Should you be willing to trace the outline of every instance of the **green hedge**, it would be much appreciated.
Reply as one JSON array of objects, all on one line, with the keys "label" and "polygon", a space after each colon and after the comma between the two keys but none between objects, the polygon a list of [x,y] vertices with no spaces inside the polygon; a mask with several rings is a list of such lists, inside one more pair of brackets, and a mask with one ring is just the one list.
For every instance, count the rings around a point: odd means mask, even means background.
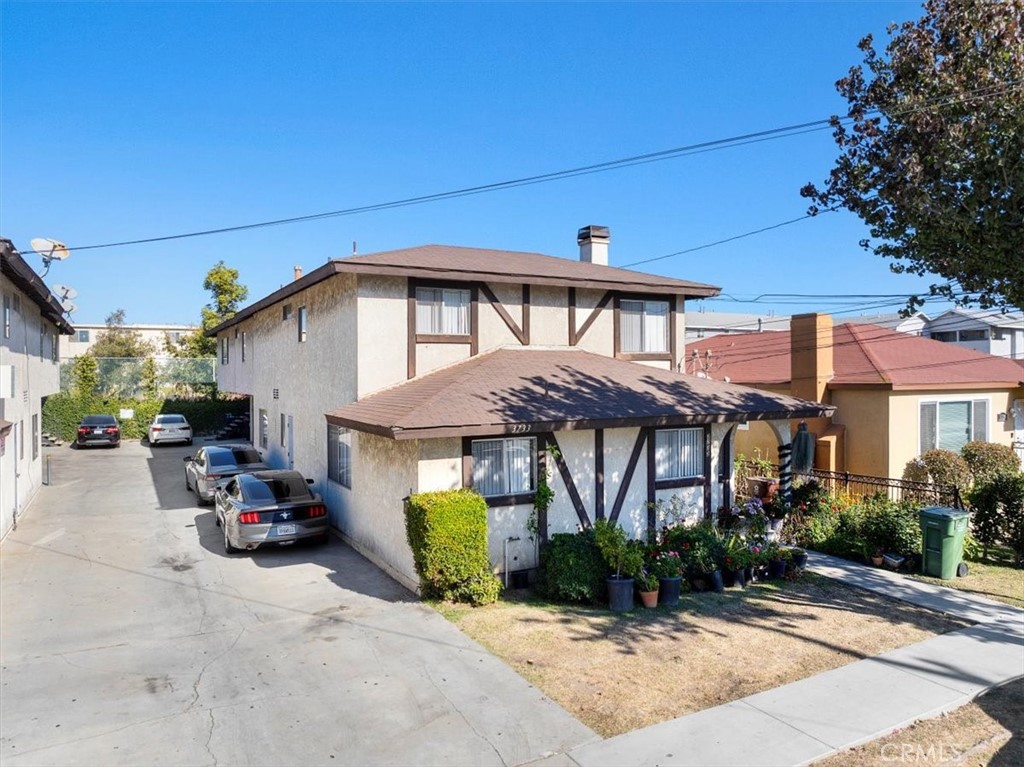
[{"label": "green hedge", "polygon": [[1024,566],[1024,473],[1016,472],[997,475],[974,489],[968,498],[973,511],[972,526],[974,536],[984,548],[983,556],[987,559],[990,548],[1003,544],[1011,548],[1015,554],[1017,567]]},{"label": "green hedge", "polygon": [[597,546],[593,530],[585,530],[574,534],[568,533],[554,534],[540,550],[540,572],[539,583],[540,591],[547,597],[558,602],[579,602],[596,604],[604,601],[605,580],[608,574],[608,568]]},{"label": "green hedge", "polygon": [[469,489],[417,493],[409,497],[406,506],[406,532],[420,580],[422,595],[427,598],[473,603],[477,605],[495,602],[500,591],[500,583],[491,571],[488,554],[487,503],[479,494]]},{"label": "green hedge", "polygon": [[157,413],[179,413],[184,415],[197,435],[213,433],[222,427],[228,414],[243,414],[248,412],[249,405],[247,399],[175,400],[171,399],[139,400],[114,398],[80,397],[70,393],[62,392],[46,398],[42,412],[42,430],[70,442],[75,438],[77,425],[86,414],[110,414],[118,417],[121,408],[134,409],[134,418],[122,420],[118,418],[124,439],[141,439],[146,436],[147,427]]}]

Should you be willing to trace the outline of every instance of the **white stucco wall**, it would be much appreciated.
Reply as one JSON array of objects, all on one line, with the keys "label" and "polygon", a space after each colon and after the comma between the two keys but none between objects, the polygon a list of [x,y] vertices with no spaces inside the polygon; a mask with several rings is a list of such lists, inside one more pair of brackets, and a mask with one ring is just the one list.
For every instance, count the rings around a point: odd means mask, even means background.
[{"label": "white stucco wall", "polygon": [[[42,399],[59,391],[59,366],[53,359],[53,343],[58,342],[55,326],[45,320],[38,306],[6,277],[0,275],[0,293],[10,298],[12,305],[10,338],[5,338],[0,332],[0,375],[7,377],[7,385],[11,387],[10,395],[0,399],[0,418],[15,424],[5,438],[0,438],[0,539],[13,527],[15,516],[22,515],[42,484],[43,457],[40,442],[42,427]],[[36,443],[33,447],[33,417],[37,423]]]},{"label": "white stucco wall", "polygon": [[358,327],[356,363],[358,374],[357,396],[361,398],[371,393],[407,380],[408,364],[407,355],[408,289],[405,278],[368,275],[358,275]]},{"label": "white stucco wall", "polygon": [[[613,505],[623,481],[630,456],[640,430],[639,428],[605,429],[604,436],[605,455],[604,462],[606,505],[606,515],[610,517]],[[647,471],[646,446],[639,457],[618,521],[632,538],[645,538],[647,527]]]},{"label": "white stucco wall", "polygon": [[[614,301],[609,301],[605,307],[580,341],[578,347],[591,352],[607,356],[614,356]],[[591,315],[593,310],[606,291],[587,290],[577,289],[576,294],[576,319],[577,331],[581,328]]]},{"label": "white stucco wall", "polygon": [[[500,316],[492,304],[480,293],[478,312],[479,324],[479,344],[480,352],[511,345],[520,345],[518,339]],[[517,325],[523,328],[522,286],[491,283],[488,286]],[[535,320],[531,312],[531,323]]]}]

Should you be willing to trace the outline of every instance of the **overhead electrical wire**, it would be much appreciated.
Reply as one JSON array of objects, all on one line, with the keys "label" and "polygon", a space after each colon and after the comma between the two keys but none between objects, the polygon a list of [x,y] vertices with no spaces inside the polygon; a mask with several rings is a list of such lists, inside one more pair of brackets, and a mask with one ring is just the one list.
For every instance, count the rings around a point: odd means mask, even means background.
[{"label": "overhead electrical wire", "polygon": [[[239,225],[219,227],[182,233],[94,244],[68,246],[71,250],[82,251],[164,242],[299,223],[385,210],[474,195],[565,179],[718,150],[824,130],[832,126],[833,118],[828,118],[667,149],[569,169],[430,194],[306,215],[281,218]],[[954,99],[935,99],[892,115],[907,114],[957,102],[992,96],[1018,89],[1019,83],[1015,83],[979,89]],[[785,226],[812,217],[808,215],[677,253],[637,262],[645,263],[709,247]],[[841,123],[853,122],[855,118],[849,116],[837,119]]]}]

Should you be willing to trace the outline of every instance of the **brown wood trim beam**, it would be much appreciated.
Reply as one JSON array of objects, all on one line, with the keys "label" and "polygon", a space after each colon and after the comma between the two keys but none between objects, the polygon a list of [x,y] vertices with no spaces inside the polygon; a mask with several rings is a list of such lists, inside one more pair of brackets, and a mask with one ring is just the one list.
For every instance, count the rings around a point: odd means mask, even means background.
[{"label": "brown wood trim beam", "polygon": [[677,300],[675,296],[669,296],[669,346],[671,363],[671,369],[675,370],[676,364],[679,359],[677,352],[677,331],[676,327],[677,317],[676,304],[677,306]]},{"label": "brown wood trim beam", "polygon": [[604,465],[604,429],[595,429],[595,436],[595,519],[600,520],[605,518],[605,488]]},{"label": "brown wood trim beam", "polygon": [[613,296],[612,291],[606,291],[589,315],[572,340],[572,346],[577,345],[597,319],[600,314],[609,304]]},{"label": "brown wood trim beam", "polygon": [[522,320],[523,342],[527,347],[530,343],[531,331],[531,286],[528,284],[523,284],[522,289]]},{"label": "brown wood trim beam", "polygon": [[659,490],[664,489],[671,489],[689,487],[699,487],[704,485],[706,481],[706,477],[698,477],[655,480],[655,489]]},{"label": "brown wood trim beam", "polygon": [[619,359],[630,361],[672,361],[672,357],[671,353],[650,352],[644,353],[623,353],[616,354]]},{"label": "brown wood trim beam", "polygon": [[516,337],[523,346],[528,344],[525,332],[515,321],[502,303],[491,289],[484,283],[479,283],[479,290],[492,306],[509,329]]},{"label": "brown wood trim beam", "polygon": [[409,278],[408,283],[407,314],[407,379],[413,379],[416,375],[416,286],[416,279]]},{"label": "brown wood trim beam", "polygon": [[462,486],[465,488],[472,488],[473,471],[472,470],[472,439],[465,436],[462,440]]},{"label": "brown wood trim beam", "polygon": [[568,289],[568,342],[569,346],[575,346],[576,340],[576,290],[573,286]]},{"label": "brown wood trim beam", "polygon": [[553,457],[571,500],[580,522],[584,529],[589,529],[593,526],[574,482],[571,471],[566,463],[554,434],[546,435],[546,442],[556,448]]},{"label": "brown wood trim beam", "polygon": [[472,345],[472,334],[461,335],[439,334],[421,334],[417,333],[414,337],[415,344],[455,344]]},{"label": "brown wood trim beam", "polygon": [[656,532],[657,519],[655,506],[656,500],[656,484],[655,428],[645,428],[646,435],[647,457],[647,527],[649,536]]},{"label": "brown wood trim beam", "polygon": [[732,476],[732,469],[733,461],[732,456],[734,449],[734,437],[736,430],[735,424],[728,431],[723,439],[719,455],[719,480],[722,486],[722,506],[728,508],[732,506],[733,499]]},{"label": "brown wood trim beam", "polygon": [[711,430],[710,426],[704,426],[704,433],[704,518],[709,520],[712,511],[711,507],[712,499],[712,485],[713,477],[711,469],[712,457],[711,434]]},{"label": "brown wood trim beam", "polygon": [[636,469],[639,459],[647,440],[646,429],[641,428],[631,454],[610,514],[609,520],[614,524],[618,520]]},{"label": "brown wood trim beam", "polygon": [[[538,451],[537,456],[537,464],[538,477],[547,477],[548,460],[547,445],[547,434],[538,435],[537,447]],[[548,542],[548,512],[546,508],[537,510],[537,526],[539,542],[542,545]]]},{"label": "brown wood trim beam", "polygon": [[614,296],[613,307],[613,357],[620,358],[622,354],[621,347],[621,326],[620,307],[621,297],[617,292]]},{"label": "brown wood trim beam", "polygon": [[479,352],[479,309],[478,311],[479,298],[478,283],[473,283],[470,288],[470,356],[476,356]]}]

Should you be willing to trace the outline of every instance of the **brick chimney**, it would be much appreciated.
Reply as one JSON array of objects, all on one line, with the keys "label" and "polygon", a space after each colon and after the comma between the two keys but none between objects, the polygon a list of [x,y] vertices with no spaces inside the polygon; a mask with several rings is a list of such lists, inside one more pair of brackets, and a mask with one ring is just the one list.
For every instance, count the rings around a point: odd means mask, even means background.
[{"label": "brick chimney", "polygon": [[293,266],[294,272],[294,280],[300,280],[303,275],[303,268],[299,265]]},{"label": "brick chimney", "polygon": [[826,402],[826,383],[834,377],[833,358],[833,325],[831,316],[827,314],[810,313],[792,316],[790,324],[791,332],[791,395],[803,399],[818,402]]},{"label": "brick chimney", "polygon": [[610,239],[610,228],[603,226],[589,225],[578,229],[577,243],[580,247],[580,261],[604,265],[608,265],[608,250]]}]

